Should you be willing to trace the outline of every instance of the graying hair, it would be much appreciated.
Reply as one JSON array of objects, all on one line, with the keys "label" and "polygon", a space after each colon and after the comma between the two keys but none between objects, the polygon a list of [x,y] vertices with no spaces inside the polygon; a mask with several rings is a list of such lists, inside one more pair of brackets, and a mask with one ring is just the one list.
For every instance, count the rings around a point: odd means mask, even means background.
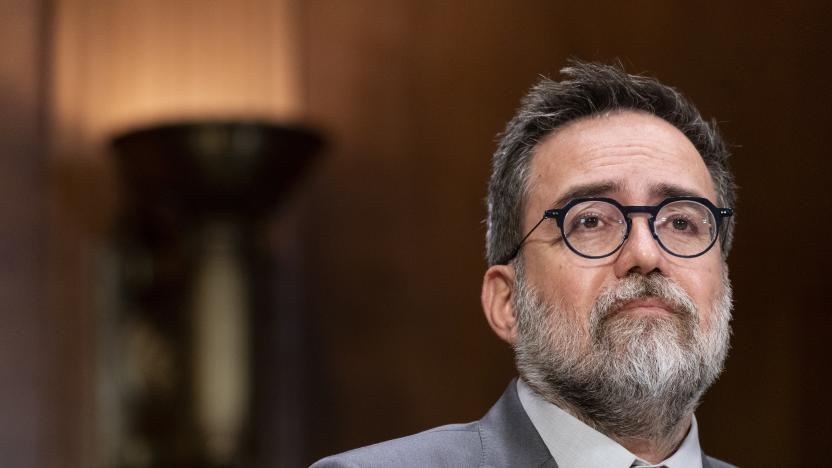
[{"label": "graying hair", "polygon": [[[507,263],[523,235],[522,228],[523,210],[528,194],[528,173],[532,154],[537,144],[555,129],[575,120],[616,110],[635,110],[653,114],[676,127],[691,141],[702,157],[716,188],[718,206],[733,207],[736,199],[734,178],[728,166],[729,151],[719,132],[716,121],[705,121],[693,104],[674,88],[664,85],[654,78],[627,74],[621,66],[573,61],[560,71],[564,79],[558,82],[544,77],[525,96],[517,113],[507,125],[492,160],[492,169],[487,198],[488,212],[486,242],[486,259],[490,265]],[[734,223],[730,221],[722,234],[722,254],[727,257],[732,242]]]}]

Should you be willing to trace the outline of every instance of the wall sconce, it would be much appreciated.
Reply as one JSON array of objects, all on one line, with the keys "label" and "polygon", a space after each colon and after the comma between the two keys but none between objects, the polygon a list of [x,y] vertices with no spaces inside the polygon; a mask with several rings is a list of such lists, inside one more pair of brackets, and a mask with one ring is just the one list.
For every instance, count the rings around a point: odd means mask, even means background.
[{"label": "wall sconce", "polygon": [[[126,365],[142,376],[117,393],[132,394],[132,412],[138,421],[147,416],[158,419],[136,426],[128,437],[135,437],[154,454],[151,458],[182,462],[165,447],[166,441],[184,437],[197,445],[190,456],[209,466],[228,466],[239,459],[246,437],[251,391],[253,361],[250,356],[253,342],[251,305],[257,292],[251,288],[251,255],[258,255],[256,238],[259,226],[289,188],[293,186],[322,142],[319,136],[307,130],[260,123],[204,122],[161,126],[131,132],[114,139],[118,168],[127,188],[121,238],[126,241],[143,248],[144,254],[125,256],[126,278],[140,276],[132,271],[149,264],[168,272],[124,284],[125,300],[133,314],[125,334],[142,336],[148,344],[128,347]],[[163,408],[179,406],[179,412],[165,412]]]},{"label": "wall sconce", "polygon": [[134,467],[169,466],[238,466],[251,448],[249,418],[253,363],[251,352],[257,325],[252,323],[252,258],[257,256],[257,228],[296,182],[322,143],[320,135],[302,126],[303,100],[298,0],[184,0],[173,2],[158,0],[65,0],[54,4],[53,156],[61,160],[83,159],[106,165],[110,148],[114,150],[116,168],[125,191],[114,237],[116,265],[108,270],[117,298],[104,307],[99,333],[98,423],[100,462],[103,466]]}]

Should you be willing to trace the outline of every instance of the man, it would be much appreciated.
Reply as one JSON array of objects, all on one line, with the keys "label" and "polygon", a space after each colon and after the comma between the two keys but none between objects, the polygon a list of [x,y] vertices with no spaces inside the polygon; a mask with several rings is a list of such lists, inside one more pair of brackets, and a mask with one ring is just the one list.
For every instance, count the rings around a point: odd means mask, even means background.
[{"label": "man", "polygon": [[730,334],[731,292],[725,260],[731,245],[734,183],[727,166],[728,152],[714,124],[703,120],[696,109],[676,91],[650,78],[628,75],[617,67],[577,62],[562,70],[563,81],[543,80],[532,89],[508,127],[495,154],[488,196],[487,270],[483,280],[482,303],[486,319],[496,334],[514,347],[519,376],[482,420],[468,424],[447,426],[323,459],[315,467],[447,466],[452,467],[602,467],[661,466],[669,468],[718,468],[731,466],[704,455],[698,443],[698,427],[693,413],[703,394],[721,372]]}]

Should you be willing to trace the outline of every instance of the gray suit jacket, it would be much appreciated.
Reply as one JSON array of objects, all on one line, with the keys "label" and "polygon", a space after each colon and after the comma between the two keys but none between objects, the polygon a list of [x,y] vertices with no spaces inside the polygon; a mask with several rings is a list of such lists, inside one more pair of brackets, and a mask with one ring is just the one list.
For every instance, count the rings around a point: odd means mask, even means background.
[{"label": "gray suit jacket", "polygon": [[[483,468],[518,467],[558,468],[556,463],[521,405],[516,388],[516,381],[512,381],[500,399],[481,420],[465,424],[447,425],[409,436],[350,451],[323,459],[315,463],[311,468],[350,468],[403,467],[423,468],[428,467],[478,467]],[[733,466],[707,456],[703,452],[703,468],[729,468]]]}]

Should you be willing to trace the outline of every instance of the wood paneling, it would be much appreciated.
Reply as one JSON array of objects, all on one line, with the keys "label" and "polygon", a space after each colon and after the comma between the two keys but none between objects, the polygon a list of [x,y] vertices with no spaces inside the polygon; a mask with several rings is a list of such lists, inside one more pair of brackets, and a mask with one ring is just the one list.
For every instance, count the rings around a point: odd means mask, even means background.
[{"label": "wood paneling", "polygon": [[4,44],[0,60],[0,192],[0,324],[0,410],[3,420],[0,430],[0,452],[6,466],[54,468],[60,459],[72,463],[78,453],[78,440],[67,436],[66,423],[72,415],[61,403],[59,388],[69,395],[74,395],[76,380],[66,378],[61,369],[68,363],[62,359],[71,356],[72,347],[64,347],[66,341],[60,340],[62,319],[47,310],[45,296],[47,277],[45,266],[47,232],[46,197],[47,182],[43,143],[43,113],[45,109],[43,92],[44,68],[43,9],[39,2],[23,1],[5,1],[0,4],[0,43]]},{"label": "wood paneling", "polygon": [[434,425],[478,418],[499,394],[513,372],[510,350],[490,334],[481,315],[478,297],[483,263],[483,200],[494,139],[537,74],[554,74],[570,56],[607,61],[620,57],[631,72],[647,72],[685,91],[707,116],[717,116],[729,141],[735,144],[733,165],[741,188],[737,241],[730,262],[736,297],[734,346],[723,378],[712,388],[698,414],[705,449],[743,466],[812,466],[824,463],[817,449],[830,434],[825,422],[832,414],[824,398],[830,310],[821,293],[832,285],[824,269],[831,263],[828,230],[830,164],[823,141],[828,126],[829,86],[828,6],[821,2],[765,6],[749,2],[703,6],[654,1],[583,3],[548,2],[332,1],[307,1],[305,34],[308,50],[310,114],[330,131],[333,141],[328,160],[315,179],[308,226],[312,279],[315,352],[313,393],[318,411],[312,423],[313,457],[417,431]]},{"label": "wood paneling", "polygon": [[[303,1],[304,92],[311,120],[329,133],[330,151],[301,198],[304,254],[295,259],[309,275],[275,287],[309,289],[307,315],[305,370],[279,371],[277,379],[301,378],[307,391],[291,400],[306,407],[287,412],[300,421],[281,420],[280,431],[299,430],[309,442],[292,449],[291,460],[303,449],[309,462],[322,455],[448,423],[479,418],[514,374],[511,351],[489,332],[479,307],[479,286],[483,270],[483,201],[494,139],[538,74],[555,74],[569,56],[607,61],[620,56],[631,71],[646,71],[685,91],[707,116],[716,116],[735,148],[733,165],[740,185],[737,240],[730,260],[736,300],[734,344],[725,374],[708,394],[698,414],[704,448],[741,466],[824,466],[832,412],[827,403],[830,309],[824,293],[830,289],[830,167],[826,141],[830,107],[830,7],[822,1],[774,4],[745,1],[707,5],[655,1],[613,2],[383,0]],[[94,247],[84,229],[95,222],[109,188],[98,196],[66,200],[75,185],[107,179],[98,161],[60,178],[55,199],[49,199],[42,116],[48,98],[52,107],[79,98],[79,94],[43,95],[52,73],[44,64],[44,5],[60,6],[67,2],[6,1],[0,6],[3,42],[0,141],[1,292],[5,308],[0,333],[0,401],[8,422],[0,434],[5,466],[89,466],[92,404],[92,320]],[[74,82],[81,95],[97,86],[96,76]],[[77,142],[49,139],[61,150],[79,151]]]}]

